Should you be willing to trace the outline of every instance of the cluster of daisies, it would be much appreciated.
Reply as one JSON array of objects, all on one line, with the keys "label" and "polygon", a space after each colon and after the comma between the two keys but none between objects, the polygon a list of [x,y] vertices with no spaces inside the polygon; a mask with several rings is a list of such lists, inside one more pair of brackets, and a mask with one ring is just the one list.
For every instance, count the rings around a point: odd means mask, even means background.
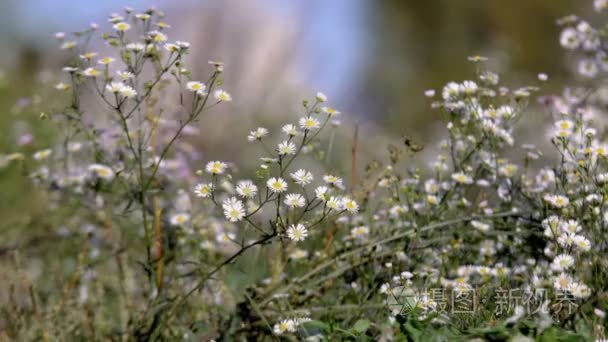
[{"label": "cluster of daisies", "polygon": [[[386,209],[377,210],[373,222],[354,225],[350,235],[360,238],[369,235],[369,226],[384,225],[388,230],[420,226],[427,222],[440,222],[469,215],[477,217],[463,223],[467,236],[452,236],[449,244],[441,244],[420,252],[418,256],[402,256],[396,260],[406,271],[381,287],[380,292],[385,295],[395,288],[437,287],[458,292],[468,291],[490,284],[499,285],[506,279],[520,279],[511,283],[526,293],[547,289],[552,290],[552,300],[565,293],[580,304],[592,294],[593,275],[588,266],[597,264],[599,255],[590,251],[600,245],[599,253],[606,248],[602,242],[608,222],[608,214],[604,208],[606,201],[605,185],[608,180],[606,154],[608,150],[600,132],[594,127],[607,101],[599,90],[567,89],[562,96],[547,96],[539,98],[539,103],[548,107],[554,121],[547,135],[558,154],[555,165],[540,167],[543,153],[530,143],[522,145],[521,163],[504,158],[506,150],[515,148],[514,127],[536,87],[529,86],[511,90],[499,85],[499,75],[480,69],[478,81],[450,82],[441,90],[441,99],[431,105],[442,110],[446,121],[448,138],[440,143],[441,151],[431,165],[432,177],[426,179],[420,174],[411,171],[407,177],[394,176],[394,168],[390,165],[378,182],[378,187],[392,193],[395,199],[387,200]],[[584,23],[565,34],[576,32],[577,46],[587,50],[594,48],[597,34]],[[426,310],[434,310],[436,305],[432,299],[422,296],[417,303]],[[446,268],[445,262],[447,255],[462,261]],[[531,257],[530,248],[542,249],[541,257]],[[542,241],[532,245],[531,236],[543,236]],[[427,90],[425,96],[435,98],[435,90]],[[471,62],[479,63],[486,58],[472,57]],[[539,81],[549,80],[544,73]],[[384,265],[392,269],[394,261]],[[351,284],[355,289],[360,284]]]},{"label": "cluster of daisies", "polygon": [[[259,167],[271,176],[257,182],[247,179],[232,182],[228,188],[224,182],[221,189],[229,189],[220,204],[218,189],[221,176],[226,176],[229,169],[228,164],[222,161],[211,161],[206,164],[205,171],[211,176],[212,181],[197,184],[194,188],[194,193],[197,197],[210,199],[223,210],[225,218],[232,223],[247,221],[269,203],[274,203],[273,210],[277,212],[277,223],[282,226],[283,232],[288,238],[296,242],[303,241],[307,238],[309,228],[316,223],[302,221],[306,213],[315,211],[319,213],[319,220],[323,220],[334,214],[348,213],[355,214],[359,211],[359,205],[351,197],[339,195],[344,189],[343,178],[330,174],[324,175],[318,185],[312,190],[307,189],[316,181],[313,173],[305,169],[289,169],[296,158],[329,121],[340,113],[336,109],[319,105],[327,100],[325,94],[317,93],[314,104],[305,106],[307,113],[299,121],[299,125],[289,124],[283,126],[281,130],[285,139],[278,143],[272,154],[262,158],[263,164]],[[270,130],[259,126],[256,130],[250,132],[247,138],[248,142],[259,142],[265,146]],[[292,216],[296,213],[300,213],[300,217],[287,224],[282,216]],[[322,124],[318,117],[320,114],[325,117]],[[275,167],[277,175],[272,176]],[[204,88],[197,86],[199,90]]]},{"label": "cluster of daisies", "polygon": [[[175,66],[174,73],[180,85],[184,78],[189,79],[190,71],[182,66],[181,59],[189,51],[190,43],[183,41],[168,42],[168,37],[165,32],[170,26],[161,20],[162,13],[154,10],[150,10],[143,13],[134,13],[132,9],[127,9],[125,16],[118,14],[112,14],[108,20],[112,25],[114,32],[104,34],[103,38],[109,46],[116,47],[120,50],[122,68],[115,68],[111,66],[118,64],[116,58],[108,56],[99,58],[97,52],[79,50],[86,49],[86,45],[81,48],[77,40],[66,40],[66,34],[62,32],[56,33],[55,37],[61,41],[61,48],[77,52],[79,60],[71,65],[63,69],[70,74],[71,83],[77,83],[76,76],[95,80],[94,84],[100,94],[105,97],[105,92],[115,95],[118,107],[125,99],[136,98],[138,94],[135,86],[137,77],[142,71],[146,62],[155,60],[164,55],[162,51],[167,52],[165,69]],[[186,80],[186,89],[195,93],[201,97],[207,96],[206,87],[202,82]],[[232,96],[224,90],[216,88],[213,92],[214,99],[218,102],[227,102],[232,100]],[[129,33],[133,28],[142,29],[146,32],[141,41],[129,41]],[[74,85],[66,82],[59,82],[54,88],[65,91],[69,89]],[[98,29],[97,24],[92,24],[89,30],[79,33],[78,36],[88,36]],[[215,68],[216,72],[223,72],[223,66],[222,62],[209,61]],[[97,86],[100,81],[101,87]]]},{"label": "cluster of daisies", "polygon": [[[580,75],[587,78],[594,78],[598,73],[608,71],[608,55],[605,49],[605,45],[602,41],[603,37],[600,31],[586,21],[579,18],[576,16],[572,15],[563,18],[558,21],[563,27],[560,36],[560,43],[563,48],[573,51],[577,51],[581,56],[578,62],[577,70]],[[606,8],[606,2],[602,0],[596,0],[594,5],[597,12],[603,12]]]}]

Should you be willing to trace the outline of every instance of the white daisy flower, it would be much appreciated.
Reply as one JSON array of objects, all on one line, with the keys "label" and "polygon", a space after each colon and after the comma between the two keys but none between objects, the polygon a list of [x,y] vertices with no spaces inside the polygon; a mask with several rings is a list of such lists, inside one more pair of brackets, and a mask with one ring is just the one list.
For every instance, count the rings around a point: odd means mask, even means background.
[{"label": "white daisy flower", "polygon": [[140,13],[135,15],[136,18],[139,19],[143,21],[147,21],[151,16],[149,14],[145,13]]},{"label": "white daisy flower", "polygon": [[268,135],[268,129],[267,129],[263,127],[259,127],[254,131],[250,131],[250,132],[247,138],[249,142],[260,140],[264,137]]},{"label": "white daisy flower", "polygon": [[105,57],[99,60],[98,59],[98,64],[104,65],[108,65],[114,62],[115,60],[114,58],[110,57]]},{"label": "white daisy flower", "polygon": [[323,179],[326,183],[337,187],[340,188],[343,186],[343,182],[342,178],[329,174],[323,176]]},{"label": "white daisy flower", "polygon": [[325,186],[320,186],[315,189],[315,197],[323,201],[327,201],[328,197],[328,193],[329,191],[327,187]]},{"label": "white daisy flower", "polygon": [[64,50],[66,50],[74,48],[77,44],[75,41],[67,41],[63,43],[60,48]]},{"label": "white daisy flower", "polygon": [[301,194],[291,193],[293,194],[287,194],[284,201],[285,205],[286,205],[291,208],[296,208],[296,207],[300,208],[305,206],[306,202],[304,198]]},{"label": "white daisy flower", "polygon": [[332,117],[340,114],[342,113],[338,111],[333,108],[329,107],[323,107],[322,106],[321,111],[325,113],[329,116]]},{"label": "white daisy flower", "polygon": [[99,71],[93,68],[89,67],[83,71],[83,75],[89,77],[95,77],[99,75]]},{"label": "white daisy flower", "polygon": [[132,98],[136,96],[137,95],[137,91],[131,87],[125,85],[120,89],[120,93],[123,97],[128,98]]},{"label": "white daisy flower", "polygon": [[350,235],[354,238],[360,240],[365,239],[368,237],[369,233],[369,227],[365,226],[359,226],[352,229],[351,230]]},{"label": "white daisy flower", "polygon": [[33,158],[38,161],[41,161],[46,159],[52,154],[52,150],[50,149],[45,149],[36,152],[33,154]]},{"label": "white daisy flower", "polygon": [[289,136],[291,136],[292,137],[297,135],[298,133],[297,128],[295,125],[291,124],[287,124],[282,127],[282,131]]},{"label": "white daisy flower", "polygon": [[456,173],[452,174],[451,178],[456,182],[462,184],[471,184],[473,183],[473,179],[469,176],[461,172]]},{"label": "white daisy flower", "polygon": [[291,320],[283,320],[273,326],[273,331],[275,334],[280,335],[286,332],[294,332],[295,330],[294,322]]},{"label": "white daisy flower", "polygon": [[194,188],[194,192],[197,197],[203,198],[207,198],[211,196],[213,189],[213,184],[211,183],[198,183]]},{"label": "white daisy flower", "polygon": [[574,265],[574,258],[571,256],[567,254],[561,254],[557,256],[556,256],[553,261],[551,266],[553,270],[559,271],[563,271],[568,269]]},{"label": "white daisy flower", "polygon": [[106,90],[110,92],[115,94],[120,92],[125,86],[125,84],[121,82],[112,82],[106,85]]},{"label": "white daisy flower", "polygon": [[204,92],[206,88],[206,86],[204,83],[196,81],[189,81],[188,83],[187,81],[186,88],[189,90],[193,92]]},{"label": "white daisy flower", "polygon": [[560,222],[559,226],[560,230],[566,233],[571,233],[573,234],[579,232],[582,228],[580,224],[580,223],[575,220],[567,220],[569,221],[564,221]]},{"label": "white daisy flower", "polygon": [[126,80],[134,78],[134,74],[130,72],[126,71],[117,71],[116,73],[123,81]]},{"label": "white daisy flower", "polygon": [[359,205],[353,200],[349,198],[346,197],[342,199],[342,207],[352,214],[356,214],[359,210]]},{"label": "white daisy flower", "polygon": [[131,28],[130,24],[123,22],[119,22],[113,25],[113,29],[120,32],[124,32],[130,29]]},{"label": "white daisy flower", "polygon": [[189,215],[185,213],[179,213],[171,216],[170,221],[171,225],[177,226],[181,226],[188,222],[190,219],[190,215]]},{"label": "white daisy flower", "polygon": [[580,251],[586,252],[590,250],[591,246],[591,244],[589,240],[583,236],[579,235],[572,237],[573,243],[573,245],[577,247]]},{"label": "white daisy flower", "polygon": [[167,35],[159,31],[152,31],[148,33],[150,38],[156,43],[162,43],[167,41],[168,39]]},{"label": "white daisy flower", "polygon": [[546,200],[554,206],[554,207],[561,208],[568,206],[570,202],[568,198],[562,195],[549,195],[545,197],[545,201]]},{"label": "white daisy flower", "polygon": [[232,101],[232,96],[228,93],[225,91],[221,89],[218,89],[214,91],[214,98],[219,102],[227,102]]},{"label": "white daisy flower", "polygon": [[591,294],[589,289],[588,286],[580,282],[572,282],[569,287],[568,290],[575,298],[585,298],[587,297]]},{"label": "white daisy flower", "polygon": [[275,177],[271,178],[267,181],[267,186],[270,190],[271,191],[275,193],[281,193],[287,190],[287,183],[281,178],[273,178]]},{"label": "white daisy flower", "polygon": [[331,209],[336,210],[342,210],[343,208],[343,202],[341,198],[339,197],[337,197],[331,196],[329,200],[326,202],[326,206]]},{"label": "white daisy flower", "polygon": [[287,230],[287,234],[290,239],[297,242],[299,241],[303,241],[308,236],[308,232],[305,226],[301,224],[298,223],[297,225],[291,224]]},{"label": "white daisy flower", "polygon": [[235,197],[231,197],[223,201],[222,206],[224,213],[225,217],[231,222],[237,222],[243,219],[245,212],[243,202],[239,200]]},{"label": "white daisy flower", "polygon": [[55,89],[63,91],[68,90],[70,87],[70,85],[66,83],[62,82],[60,82],[55,85]]},{"label": "white daisy flower", "polygon": [[572,50],[576,49],[579,46],[580,42],[579,38],[579,34],[574,28],[568,27],[563,30],[560,35],[560,43],[564,48]]},{"label": "white daisy flower", "polygon": [[114,178],[114,174],[113,170],[109,167],[101,164],[92,164],[88,166],[88,170],[94,174],[98,177],[105,180],[110,180]]},{"label": "white daisy flower", "polygon": [[320,127],[320,122],[315,118],[311,116],[307,116],[309,117],[304,117],[299,120],[299,124],[301,128],[307,130],[316,129]]},{"label": "white daisy flower", "polygon": [[145,49],[145,45],[141,43],[130,43],[126,45],[126,49],[130,51],[136,51],[134,52],[142,51]]},{"label": "white daisy flower", "polygon": [[222,232],[217,235],[216,236],[216,241],[219,243],[225,243],[234,242],[234,240],[236,237],[237,236],[233,233],[229,232]]},{"label": "white daisy flower", "polygon": [[277,146],[277,151],[279,155],[292,155],[296,153],[296,147],[294,143],[289,141],[285,141],[281,143]]},{"label": "white daisy flower", "polygon": [[327,100],[327,99],[326,95],[321,92],[317,92],[316,96],[316,100],[321,103],[326,102]]},{"label": "white daisy flower", "polygon": [[294,180],[296,184],[303,186],[310,184],[313,180],[313,176],[310,172],[303,169],[300,169],[295,172],[290,174],[293,180]]},{"label": "white daisy flower", "polygon": [[253,198],[256,196],[258,189],[256,185],[251,181],[247,180],[242,181],[238,182],[236,189],[237,194],[242,197],[245,198]]},{"label": "white daisy flower", "polygon": [[227,164],[223,162],[219,161],[211,161],[206,164],[206,171],[211,174],[214,175],[219,174],[223,174],[227,168]]}]

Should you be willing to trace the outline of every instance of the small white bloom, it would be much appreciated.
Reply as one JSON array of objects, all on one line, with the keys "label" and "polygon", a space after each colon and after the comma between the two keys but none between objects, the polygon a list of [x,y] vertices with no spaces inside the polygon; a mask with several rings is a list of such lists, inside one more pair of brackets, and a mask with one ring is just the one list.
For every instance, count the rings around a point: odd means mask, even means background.
[{"label": "small white bloom", "polygon": [[66,41],[61,45],[61,49],[66,50],[74,48],[77,44],[75,41]]},{"label": "small white bloom", "polygon": [[252,182],[248,180],[243,180],[245,181],[241,181],[237,184],[236,191],[241,197],[246,198],[254,198],[256,195],[258,190],[256,185]]},{"label": "small white bloom", "polygon": [[567,274],[562,272],[562,273],[557,276],[554,281],[553,285],[555,289],[562,290],[567,290],[572,282],[572,281],[571,277]]},{"label": "small white bloom", "polygon": [[139,52],[137,51],[142,51],[145,49],[145,45],[141,43],[130,43],[126,45],[126,49],[132,51]]},{"label": "small white bloom", "polygon": [[189,215],[185,213],[177,213],[179,214],[172,215],[170,219],[171,226],[172,225],[177,226],[181,226],[188,222],[190,219],[190,215]]},{"label": "small white bloom", "polygon": [[282,127],[282,131],[289,136],[291,136],[292,137],[297,135],[298,133],[297,128],[295,125],[291,124],[287,124]]},{"label": "small white bloom", "polygon": [[68,90],[70,87],[70,85],[66,83],[62,82],[59,82],[59,83],[55,85],[55,89],[63,91]]},{"label": "small white bloom", "polygon": [[341,198],[339,197],[337,197],[331,196],[329,200],[326,202],[326,206],[331,209],[336,210],[342,210],[343,208],[343,202]]},{"label": "small white bloom", "polygon": [[106,90],[110,92],[111,93],[117,94],[118,93],[125,87],[125,84],[121,82],[111,82],[111,83],[106,85]]},{"label": "small white bloom", "polygon": [[99,75],[99,71],[93,68],[89,67],[83,71],[83,75],[89,77],[95,77]]},{"label": "small white bloom", "polygon": [[585,298],[589,296],[590,294],[590,290],[587,285],[584,284],[580,282],[572,282],[569,287],[568,290],[575,298]]},{"label": "small white bloom", "polygon": [[287,183],[281,178],[273,178],[275,177],[271,178],[267,181],[267,186],[270,190],[271,191],[277,193],[281,193],[287,190]]},{"label": "small white bloom", "polygon": [[203,198],[207,198],[211,196],[213,189],[213,184],[211,183],[198,183],[194,188],[194,192],[197,197]]},{"label": "small white bloom", "polygon": [[299,241],[303,241],[308,236],[308,232],[305,226],[299,223],[296,225],[291,224],[287,230],[287,234],[290,239],[297,242]]},{"label": "small white bloom", "polygon": [[51,149],[45,149],[36,152],[33,154],[33,158],[38,161],[41,161],[46,159],[51,155],[52,151]]},{"label": "small white bloom", "polygon": [[126,80],[134,78],[134,74],[130,72],[126,71],[117,71],[116,73],[123,81]]},{"label": "small white bloom", "polygon": [[119,22],[115,24],[114,23],[113,27],[116,31],[123,32],[128,30],[131,28],[130,24],[123,22]]},{"label": "small white bloom", "polygon": [[304,117],[299,120],[299,124],[301,128],[307,130],[316,129],[320,127],[320,122],[315,118],[311,116],[307,116],[309,117]]},{"label": "small white bloom", "polygon": [[329,107],[322,107],[321,110],[329,116],[332,117],[340,114],[342,113],[338,111],[333,108]]},{"label": "small white bloom", "polygon": [[235,197],[231,197],[223,201],[222,206],[224,213],[225,217],[231,222],[237,222],[243,219],[245,212],[243,203]]},{"label": "small white bloom", "polygon": [[285,198],[284,202],[288,207],[295,208],[297,207],[300,208],[305,206],[306,202],[304,198],[301,194],[291,193],[293,194],[287,194]]},{"label": "small white bloom", "polygon": [[317,92],[316,96],[316,100],[321,103],[326,102],[327,100],[327,99],[326,95],[320,92]]},{"label": "small white bloom", "polygon": [[215,175],[216,174],[223,174],[227,168],[227,164],[223,162],[219,161],[212,161],[207,163],[206,167],[206,171],[211,174]]},{"label": "small white bloom", "polygon": [[323,179],[326,183],[337,187],[340,188],[343,186],[343,182],[342,178],[332,175],[329,174],[324,176],[323,175]]},{"label": "small white bloom", "polygon": [[228,93],[225,91],[221,89],[218,89],[214,91],[214,98],[219,102],[227,102],[232,101],[232,96]]},{"label": "small white bloom", "polygon": [[194,92],[200,93],[205,91],[206,87],[206,86],[204,83],[196,81],[190,81],[186,83],[186,88],[191,91]]},{"label": "small white bloom", "polygon": [[451,178],[456,182],[462,184],[471,184],[473,183],[473,179],[469,176],[461,172],[456,173],[452,174]]},{"label": "small white bloom", "polygon": [[574,265],[574,258],[571,256],[567,254],[561,254],[557,256],[556,256],[553,261],[551,266],[553,270],[559,271],[563,271],[568,269]]},{"label": "small white bloom", "polygon": [[124,85],[120,90],[120,94],[126,98],[132,98],[136,96],[137,95],[137,91],[132,88],[132,87]]},{"label": "small white bloom", "polygon": [[281,143],[277,146],[277,151],[279,155],[291,155],[295,154],[296,150],[296,147],[294,143],[289,141],[285,141]]},{"label": "small white bloom", "polygon": [[274,325],[273,330],[275,334],[280,335],[286,332],[294,332],[295,330],[295,326],[293,321],[291,320],[282,320],[282,321]]},{"label": "small white bloom", "polygon": [[361,240],[367,238],[369,234],[369,227],[365,226],[360,226],[352,228],[350,234],[353,238]]},{"label": "small white bloom", "polygon": [[328,188],[325,186],[320,186],[315,189],[315,197],[323,201],[327,201],[328,192]]},{"label": "small white bloom", "polygon": [[255,130],[250,132],[247,139],[251,142],[258,140],[260,140],[264,137],[268,135],[268,129],[261,127],[259,127]]},{"label": "small white bloom", "polygon": [[597,64],[594,59],[583,59],[579,61],[578,68],[578,72],[583,76],[589,78],[595,77],[599,71]]},{"label": "small white bloom", "polygon": [[356,214],[359,210],[359,205],[353,200],[349,198],[346,197],[342,199],[342,207],[352,214]]},{"label": "small white bloom", "polygon": [[291,174],[292,179],[296,182],[294,183],[304,186],[311,183],[313,180],[313,176],[310,172],[303,169],[300,169],[295,172]]},{"label": "small white bloom", "polygon": [[99,60],[98,59],[98,64],[104,65],[108,65],[114,62],[115,60],[114,58],[110,57],[105,57]]},{"label": "small white bloom", "polygon": [[560,43],[564,48],[572,50],[577,48],[579,46],[580,42],[579,38],[579,34],[574,28],[568,27],[563,30],[560,35]]},{"label": "small white bloom", "polygon": [[113,170],[109,167],[101,164],[93,164],[89,165],[88,170],[93,173],[98,177],[105,180],[110,180],[114,178],[114,174]]}]

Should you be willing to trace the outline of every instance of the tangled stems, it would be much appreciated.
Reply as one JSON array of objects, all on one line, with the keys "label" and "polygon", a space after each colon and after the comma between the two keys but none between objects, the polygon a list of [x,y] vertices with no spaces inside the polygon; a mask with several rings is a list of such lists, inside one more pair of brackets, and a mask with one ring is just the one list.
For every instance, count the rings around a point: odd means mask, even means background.
[{"label": "tangled stems", "polygon": [[[368,243],[363,246],[347,251],[339,253],[331,260],[323,262],[305,274],[292,280],[289,284],[272,288],[266,293],[265,298],[259,304],[263,306],[271,302],[277,294],[286,293],[296,286],[302,284],[307,280],[322,272],[335,264],[352,256],[379,246],[391,243],[414,235],[418,233],[432,231],[436,229],[444,228],[458,224],[481,218],[486,218],[491,219],[513,217],[523,217],[522,213],[504,212],[488,216],[474,215],[467,217],[454,219],[427,225],[418,229],[409,230],[384,239]],[[336,278],[341,273],[335,273]]]}]

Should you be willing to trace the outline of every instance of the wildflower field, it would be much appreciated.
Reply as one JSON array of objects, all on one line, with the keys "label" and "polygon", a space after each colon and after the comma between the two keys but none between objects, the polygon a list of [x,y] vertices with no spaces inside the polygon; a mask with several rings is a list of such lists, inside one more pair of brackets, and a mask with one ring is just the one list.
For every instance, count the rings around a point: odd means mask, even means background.
[{"label": "wildflower field", "polygon": [[[578,76],[545,90],[552,77],[539,70],[536,79],[503,85],[502,75],[492,69],[492,59],[480,55],[456,56],[454,63],[475,66],[467,80],[444,80],[444,86],[419,94],[437,116],[442,133],[422,140],[405,135],[380,147],[349,113],[341,112],[323,92],[299,93],[300,99],[271,119],[247,128],[247,135],[217,123],[222,115],[246,119],[251,114],[233,105],[241,100],[224,80],[233,71],[228,63],[190,58],[195,44],[171,35],[171,18],[158,9],[123,9],[102,22],[72,33],[58,32],[52,37],[62,55],[62,65],[47,81],[16,87],[8,75],[0,78],[3,111],[24,107],[18,118],[32,129],[22,132],[10,114],[0,118],[3,134],[17,138],[0,143],[0,212],[4,218],[0,232],[0,341],[596,341],[606,341],[608,298],[608,89],[604,80],[608,67],[608,22],[571,16],[555,19],[561,33],[555,38]],[[196,137],[221,136],[235,153],[213,154],[214,147],[201,147]],[[592,7],[600,19],[608,7],[608,0],[580,1],[580,7]]]}]

